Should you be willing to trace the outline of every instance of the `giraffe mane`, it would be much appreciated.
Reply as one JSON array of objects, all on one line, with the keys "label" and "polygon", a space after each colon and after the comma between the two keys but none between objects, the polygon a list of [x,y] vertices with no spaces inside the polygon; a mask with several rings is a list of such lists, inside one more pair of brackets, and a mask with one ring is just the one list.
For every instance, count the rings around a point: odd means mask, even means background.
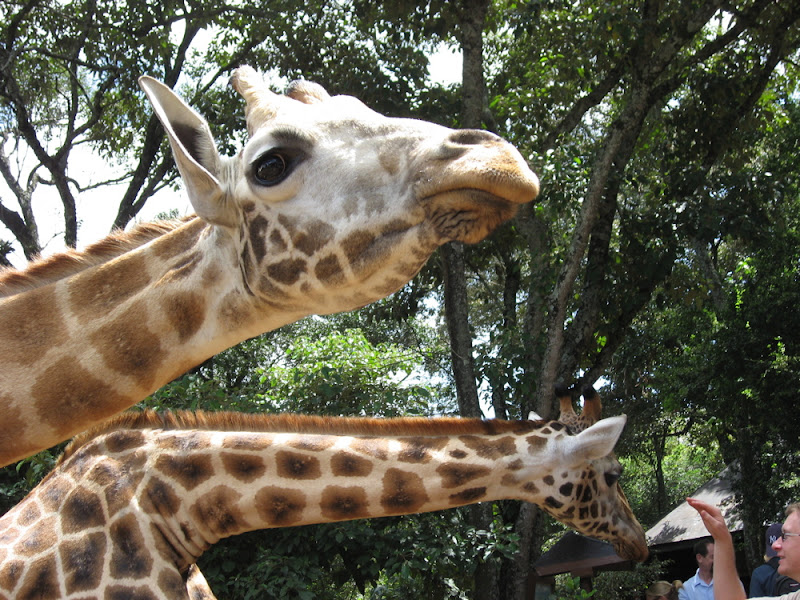
[{"label": "giraffe mane", "polygon": [[563,429],[563,425],[555,421],[537,420],[508,421],[453,417],[406,417],[396,418],[330,417],[290,414],[257,414],[234,412],[176,411],[162,411],[146,410],[141,412],[131,411],[114,416],[103,423],[76,436],[66,447],[58,462],[60,464],[89,442],[105,434],[120,430],[143,430],[147,429],[243,432],[261,432],[336,435],[365,435],[379,437],[396,435],[409,436],[489,435],[508,433],[525,433],[549,426],[555,429]]},{"label": "giraffe mane", "polygon": [[70,276],[94,266],[102,264],[168,233],[189,220],[197,218],[193,215],[182,219],[166,220],[139,224],[129,231],[118,230],[80,251],[72,249],[44,258],[35,259],[22,270],[11,268],[0,268],[0,298],[7,297],[44,286]]}]

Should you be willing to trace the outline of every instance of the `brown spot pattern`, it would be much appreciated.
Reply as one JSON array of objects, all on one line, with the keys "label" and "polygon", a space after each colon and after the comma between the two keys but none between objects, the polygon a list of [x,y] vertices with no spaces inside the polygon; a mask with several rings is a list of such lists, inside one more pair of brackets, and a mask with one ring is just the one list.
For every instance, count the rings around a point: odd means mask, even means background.
[{"label": "brown spot pattern", "polygon": [[106,593],[103,600],[164,600],[156,595],[147,587],[143,586],[117,585],[112,585],[107,588]]},{"label": "brown spot pattern", "polygon": [[320,220],[311,219],[304,224],[304,230],[297,230],[292,237],[292,243],[294,247],[307,256],[311,256],[315,254],[333,239],[335,231],[334,227]]},{"label": "brown spot pattern", "polygon": [[303,480],[316,479],[321,476],[320,462],[317,458],[294,452],[288,451],[278,451],[276,455],[277,472],[280,477],[297,480]]},{"label": "brown spot pattern", "polygon": [[384,461],[388,459],[389,454],[388,441],[384,439],[364,437],[354,441],[351,445],[351,448],[355,451]]},{"label": "brown spot pattern", "polygon": [[266,436],[248,436],[244,435],[240,436],[236,435],[227,435],[222,443],[222,447],[237,450],[241,450],[260,451],[265,449],[272,445],[272,439]]},{"label": "brown spot pattern", "polygon": [[211,444],[209,435],[205,432],[199,431],[186,431],[173,434],[166,432],[162,435],[159,435],[156,443],[159,448],[187,453],[209,448]]},{"label": "brown spot pattern", "polygon": [[343,270],[336,255],[331,254],[318,260],[313,273],[318,281],[331,285],[343,283],[345,279]]},{"label": "brown spot pattern", "polygon": [[206,306],[205,300],[199,293],[183,292],[167,296],[162,302],[162,311],[170,326],[177,332],[180,342],[185,342],[199,330],[205,320]]},{"label": "brown spot pattern", "polygon": [[[65,358],[55,362],[41,373],[32,388],[31,392],[37,415],[40,420],[55,430],[58,434],[66,437],[84,428],[87,423],[94,422],[99,418],[127,405],[127,398],[116,393],[114,389],[69,358]],[[53,406],[58,406],[60,410],[53,410]]]},{"label": "brown spot pattern", "polygon": [[547,443],[547,438],[536,435],[533,435],[526,437],[526,441],[529,445],[529,453],[534,454],[538,453]]},{"label": "brown spot pattern", "polygon": [[268,222],[262,215],[258,215],[254,217],[249,226],[249,236],[250,244],[256,263],[260,263],[266,254],[266,248],[265,235],[269,225]]},{"label": "brown spot pattern", "polygon": [[328,449],[335,443],[335,439],[327,437],[313,436],[307,436],[302,435],[292,440],[287,444],[291,447],[301,450],[306,450],[316,452],[322,451]]},{"label": "brown spot pattern", "polygon": [[256,504],[258,512],[263,520],[275,527],[290,526],[299,522],[306,507],[306,498],[302,491],[281,488],[273,486],[267,486],[256,493]]},{"label": "brown spot pattern", "polygon": [[0,314],[0,348],[14,348],[14,352],[4,352],[4,359],[12,363],[30,365],[39,360],[50,348],[57,347],[65,340],[66,330],[61,313],[56,309],[55,293],[52,286],[30,291],[20,296],[7,299]]},{"label": "brown spot pattern", "polygon": [[126,256],[122,259],[103,264],[77,275],[69,285],[69,299],[72,311],[83,323],[88,323],[96,319],[96,314],[105,314],[121,305],[149,284],[150,280],[144,256],[136,254]]},{"label": "brown spot pattern", "polygon": [[24,568],[24,563],[19,560],[12,560],[7,562],[3,561],[3,567],[0,571],[0,588],[10,591],[15,588]]},{"label": "brown spot pattern", "polygon": [[144,435],[141,431],[129,430],[119,430],[110,433],[105,436],[106,449],[109,453],[114,454],[122,453],[141,446],[144,441]]},{"label": "brown spot pattern", "polygon": [[64,573],[66,590],[68,594],[95,589],[100,583],[102,577],[106,546],[106,537],[104,532],[95,532],[73,540],[68,540],[61,543],[59,549],[59,553]]},{"label": "brown spot pattern", "polygon": [[134,515],[128,513],[110,525],[109,532],[109,539],[111,543],[112,551],[110,566],[110,573],[112,577],[118,579],[125,578],[140,579],[148,576],[151,572],[153,561],[149,551],[146,547],[144,538]]},{"label": "brown spot pattern", "polygon": [[197,522],[201,523],[209,530],[221,538],[237,534],[247,530],[248,524],[241,510],[237,505],[242,496],[240,493],[228,487],[220,485],[203,495],[190,507],[189,512]]},{"label": "brown spot pattern", "polygon": [[235,453],[221,452],[221,459],[225,470],[237,480],[248,483],[253,481],[258,478],[263,476],[266,471],[266,466],[261,456]]},{"label": "brown spot pattern", "polygon": [[368,475],[372,472],[373,468],[371,461],[355,455],[345,452],[341,452],[331,457],[331,468],[332,472],[335,476],[350,477],[364,477]]},{"label": "brown spot pattern", "polygon": [[288,247],[282,236],[280,230],[274,229],[271,233],[269,237],[270,245],[270,250],[276,253],[280,253],[286,251]]},{"label": "brown spot pattern", "polygon": [[362,259],[364,255],[376,239],[375,236],[367,231],[356,231],[347,236],[342,242],[341,246],[349,262],[354,264]]},{"label": "brown spot pattern", "polygon": [[199,485],[212,477],[213,473],[212,465],[210,456],[204,455],[172,456],[174,455],[160,455],[155,462],[155,467],[169,478],[176,481],[185,489],[190,491]]},{"label": "brown spot pattern", "polygon": [[149,309],[142,300],[134,303],[124,312],[110,322],[100,327],[93,333],[89,335],[89,340],[110,368],[135,379],[144,387],[150,387],[156,371],[166,359],[166,354],[159,341],[159,335],[147,329],[146,325]]},{"label": "brown spot pattern", "polygon": [[[26,425],[30,418],[29,414],[24,417],[21,409],[13,405],[13,400],[10,395],[0,394],[0,405],[3,406],[3,417],[0,421],[0,448],[13,449],[16,454],[20,454],[28,449],[30,445],[19,439],[21,432],[25,431]],[[0,458],[6,457],[8,451],[4,452],[0,452]]]},{"label": "brown spot pattern", "polygon": [[351,519],[366,518],[369,514],[367,509],[368,505],[366,491],[360,487],[351,487],[327,486],[322,493],[321,503],[320,507],[323,516],[333,521]]},{"label": "brown spot pattern", "polygon": [[267,276],[279,284],[287,285],[291,285],[297,282],[301,275],[306,271],[307,267],[306,261],[302,259],[285,259],[268,265],[266,269]]},{"label": "brown spot pattern", "polygon": [[176,514],[181,504],[181,500],[170,484],[157,477],[152,477],[145,488],[142,492],[139,503],[143,510],[148,513],[161,515],[165,517],[170,517]]},{"label": "brown spot pattern", "polygon": [[162,598],[179,598],[186,595],[186,586],[183,579],[177,571],[173,569],[168,569],[164,568],[158,575],[158,586],[163,595]]},{"label": "brown spot pattern", "polygon": [[422,478],[417,474],[390,467],[386,472],[382,481],[382,494],[380,502],[387,514],[402,514],[415,512],[429,500]]},{"label": "brown spot pattern", "polygon": [[421,437],[403,438],[403,446],[398,455],[399,462],[420,463],[427,463],[432,459],[431,450],[438,450],[444,447],[447,443],[447,439],[442,437],[441,438]]},{"label": "brown spot pattern", "polygon": [[105,523],[105,519],[102,504],[97,495],[83,487],[79,486],[65,499],[61,512],[61,520],[62,530],[64,534],[76,533],[94,527],[102,527]]},{"label": "brown spot pattern", "polygon": [[458,463],[446,463],[437,467],[436,471],[442,479],[442,486],[447,489],[463,486],[475,479],[487,476],[492,472],[488,467],[477,465],[469,465]]},{"label": "brown spot pattern", "polygon": [[467,447],[475,451],[480,457],[495,460],[499,458],[516,454],[517,450],[515,440],[512,436],[507,436],[497,439],[488,440],[477,436],[465,436],[458,437]]},{"label": "brown spot pattern", "polygon": [[460,492],[450,495],[449,498],[451,505],[461,505],[468,504],[480,501],[484,497],[486,496],[486,487],[478,487],[474,488],[469,488]]}]

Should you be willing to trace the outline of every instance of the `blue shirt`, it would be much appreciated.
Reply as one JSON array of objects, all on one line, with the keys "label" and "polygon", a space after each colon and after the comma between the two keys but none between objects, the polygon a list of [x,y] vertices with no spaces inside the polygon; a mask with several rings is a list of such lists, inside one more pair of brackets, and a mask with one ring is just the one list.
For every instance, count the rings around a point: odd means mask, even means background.
[{"label": "blue shirt", "polygon": [[679,600],[714,600],[713,585],[713,580],[708,584],[703,581],[699,576],[699,568],[695,575],[684,583],[682,588],[679,591]]}]

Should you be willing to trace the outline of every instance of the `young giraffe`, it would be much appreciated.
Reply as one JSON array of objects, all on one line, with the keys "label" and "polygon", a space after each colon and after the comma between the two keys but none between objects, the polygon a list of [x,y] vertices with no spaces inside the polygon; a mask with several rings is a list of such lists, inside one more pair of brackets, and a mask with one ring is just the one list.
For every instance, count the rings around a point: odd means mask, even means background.
[{"label": "young giraffe", "polygon": [[560,408],[558,420],[569,428],[574,433],[578,433],[595,423],[601,418],[602,410],[602,405],[600,397],[592,386],[588,385],[582,389],[582,394],[584,398],[584,403],[582,411],[579,416],[575,411],[572,402],[572,397],[567,387],[560,383],[555,386],[555,394],[559,402]]},{"label": "young giraffe", "polygon": [[520,499],[535,503],[559,520],[585,534],[612,542],[619,556],[640,561],[647,557],[646,539],[618,483],[622,467],[611,452],[625,424],[625,416],[605,419],[574,436],[558,421],[486,421],[452,418],[426,419],[373,419],[251,415],[228,413],[145,413],[120,414],[99,430],[83,434],[72,443],[53,472],[0,522],[0,593],[12,598],[188,598],[186,574],[200,555],[219,539],[251,530],[431,511],[496,499]]},{"label": "young giraffe", "polygon": [[0,427],[0,466],[42,450],[126,408],[214,354],[237,343],[310,314],[326,314],[358,308],[392,293],[410,280],[439,245],[450,240],[477,242],[538,194],[538,180],[510,144],[487,132],[449,129],[421,121],[383,117],[351,97],[330,97],[319,85],[303,82],[292,84],[286,97],[273,94],[251,68],[237,69],[231,84],[245,98],[249,141],[234,159],[218,155],[207,123],[164,85],[146,76],[140,81],[165,129],[197,218],[101,244],[86,256],[72,254],[36,265],[27,271],[0,274],[0,376],[0,398],[4,411]]}]

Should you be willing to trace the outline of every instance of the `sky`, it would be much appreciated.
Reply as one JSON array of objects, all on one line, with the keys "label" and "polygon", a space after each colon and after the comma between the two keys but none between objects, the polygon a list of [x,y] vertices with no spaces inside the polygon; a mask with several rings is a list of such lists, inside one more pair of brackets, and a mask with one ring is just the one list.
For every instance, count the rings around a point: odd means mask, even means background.
[{"label": "sky", "polygon": [[[82,248],[106,236],[113,221],[126,185],[120,184],[83,192],[76,195],[77,213],[80,220],[78,234],[78,249]],[[61,204],[57,194],[41,184],[34,195],[34,210],[40,232],[40,240],[44,246],[43,255],[49,255],[63,250],[63,222]],[[430,57],[430,77],[433,82],[445,85],[461,82],[461,53],[442,45]],[[106,168],[98,170],[98,165],[106,166],[105,161],[92,154],[88,147],[74,151],[70,158],[69,175],[84,185],[113,177]],[[153,220],[160,213],[176,209],[181,216],[193,212],[187,197],[179,190],[165,189],[148,200],[136,219],[141,222]],[[8,257],[16,268],[24,267],[26,260],[18,245],[14,243],[14,250]],[[0,180],[0,196],[11,209],[18,210],[18,206],[2,180]],[[12,234],[0,223],[0,239],[15,242]],[[32,160],[32,156],[15,156],[23,165]]]}]

